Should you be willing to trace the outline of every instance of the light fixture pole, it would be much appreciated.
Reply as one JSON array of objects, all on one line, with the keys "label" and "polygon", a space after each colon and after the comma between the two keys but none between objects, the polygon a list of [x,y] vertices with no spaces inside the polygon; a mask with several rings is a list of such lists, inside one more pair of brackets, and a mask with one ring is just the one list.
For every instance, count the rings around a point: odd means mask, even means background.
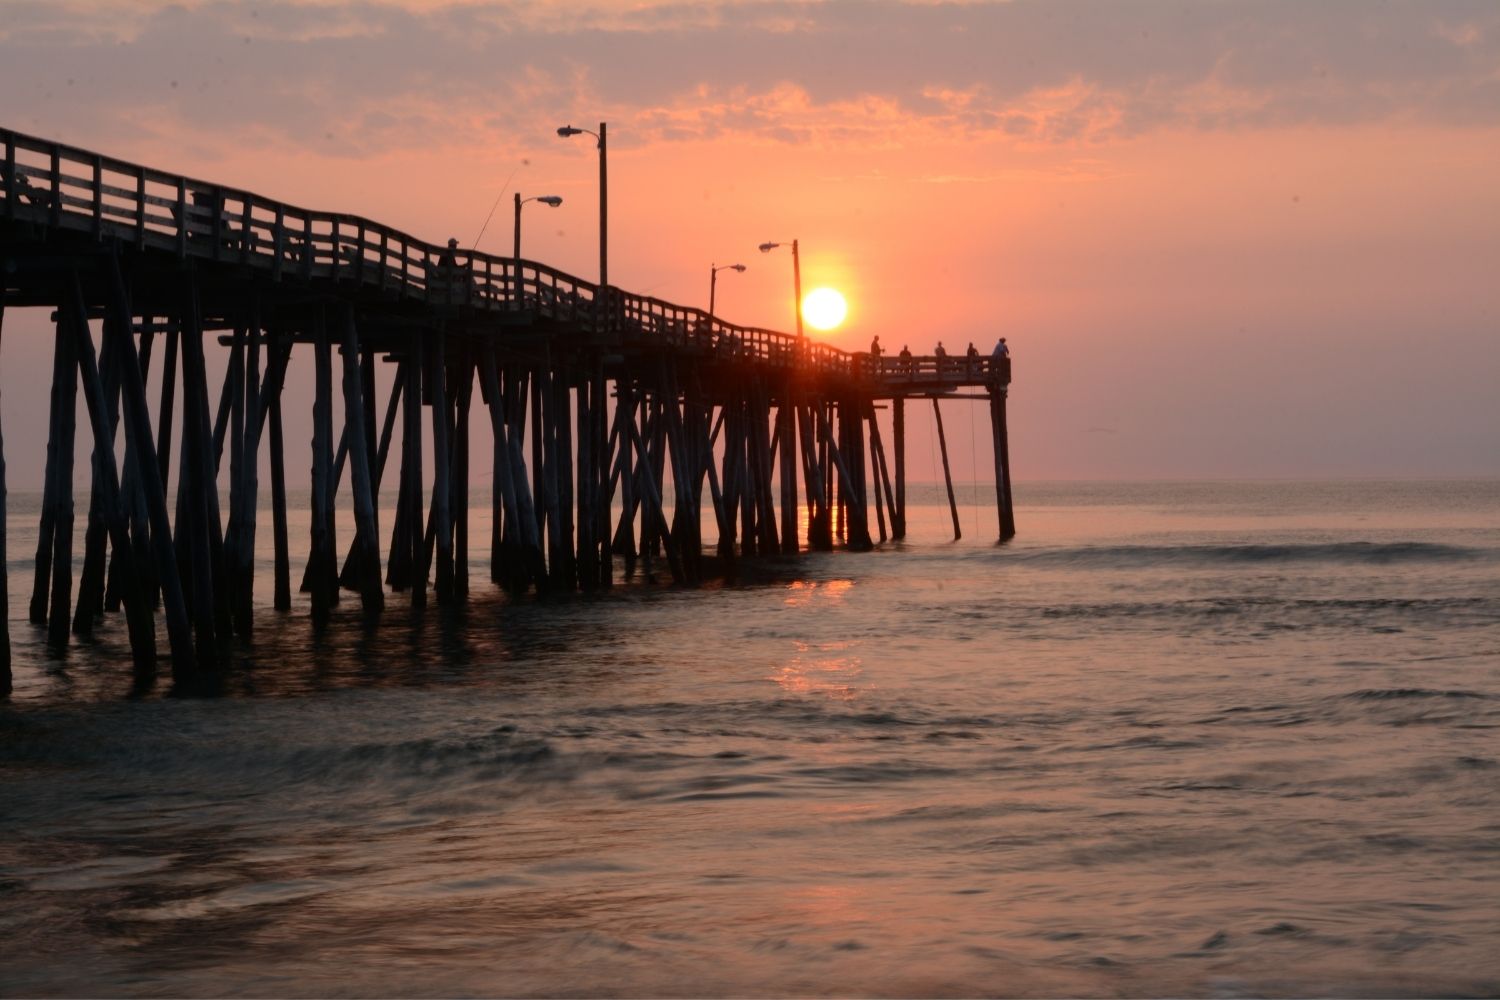
[{"label": "light fixture pole", "polygon": [[708,314],[709,324],[711,329],[715,311],[715,296],[717,273],[722,270],[733,270],[742,274],[746,269],[746,265],[738,263],[720,266],[711,265],[711,275],[710,296]]},{"label": "light fixture pole", "polygon": [[521,227],[522,205],[528,202],[535,201],[543,203],[554,208],[559,207],[563,201],[562,197],[553,195],[528,197],[523,199],[517,191],[514,197],[514,232],[513,255],[516,260],[518,268],[521,257]]},{"label": "light fixture pole", "polygon": [[579,134],[595,135],[599,156],[599,193],[600,223],[599,250],[600,254],[599,281],[601,299],[608,284],[607,267],[607,134],[606,123],[600,122],[598,132],[567,126],[557,128],[557,134],[561,137],[569,137]]},{"label": "light fixture pole", "polygon": [[[803,323],[801,306],[799,242],[795,239],[790,243],[794,267],[794,299],[797,335],[799,343],[803,340]],[[767,242],[759,245],[759,251],[766,253],[785,244],[776,242]]]}]

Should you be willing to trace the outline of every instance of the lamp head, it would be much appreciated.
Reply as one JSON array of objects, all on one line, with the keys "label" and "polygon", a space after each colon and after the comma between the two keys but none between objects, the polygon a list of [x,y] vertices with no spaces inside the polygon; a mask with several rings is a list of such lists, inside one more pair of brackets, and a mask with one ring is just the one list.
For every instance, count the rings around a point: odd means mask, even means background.
[{"label": "lamp head", "polygon": [[746,265],[740,264],[735,264],[730,266],[736,271],[742,273],[747,269]]},{"label": "lamp head", "polygon": [[570,137],[582,133],[584,130],[569,126],[565,126],[557,128],[557,134],[561,137]]},{"label": "lamp head", "polygon": [[767,253],[781,245],[781,244],[774,242],[767,242],[759,245],[759,250],[764,253]]},{"label": "lamp head", "polygon": [[555,208],[560,206],[563,201],[562,197],[553,195],[554,196],[539,196],[536,200],[549,206]]}]

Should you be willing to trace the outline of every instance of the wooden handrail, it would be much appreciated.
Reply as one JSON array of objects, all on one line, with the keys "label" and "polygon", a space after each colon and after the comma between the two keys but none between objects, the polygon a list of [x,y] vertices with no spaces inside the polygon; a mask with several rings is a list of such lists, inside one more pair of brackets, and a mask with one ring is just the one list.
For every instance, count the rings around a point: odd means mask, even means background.
[{"label": "wooden handrail", "polygon": [[[224,186],[169,173],[1,128],[4,151],[0,193],[5,202],[3,216],[83,231],[99,239],[113,237],[189,257],[205,257],[269,271],[277,279],[291,272],[304,281],[326,277],[398,292],[431,304],[494,311],[524,308],[598,334],[600,287],[539,262],[469,250],[455,266],[443,263],[446,250],[360,216],[309,210]],[[697,349],[753,360],[773,367],[798,368],[854,379],[951,385],[1010,381],[1009,358],[870,357],[803,340],[784,332],[732,324],[699,310],[611,287],[607,327],[629,343]]]}]

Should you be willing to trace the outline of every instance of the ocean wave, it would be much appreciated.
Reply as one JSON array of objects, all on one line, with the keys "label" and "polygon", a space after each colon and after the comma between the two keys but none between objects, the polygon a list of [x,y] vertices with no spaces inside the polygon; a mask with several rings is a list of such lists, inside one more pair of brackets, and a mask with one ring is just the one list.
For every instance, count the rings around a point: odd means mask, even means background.
[{"label": "ocean wave", "polygon": [[1478,562],[1500,560],[1500,550],[1421,542],[1346,542],[1212,545],[1131,545],[1093,546],[1011,553],[1012,560],[1032,565],[1089,568],[1136,568],[1158,566],[1270,565],[1320,563],[1371,565]]},{"label": "ocean wave", "polygon": [[1481,692],[1458,689],[1393,688],[1389,689],[1364,689],[1348,693],[1341,697],[1356,701],[1388,701],[1434,699],[1458,699],[1493,700],[1495,696]]}]

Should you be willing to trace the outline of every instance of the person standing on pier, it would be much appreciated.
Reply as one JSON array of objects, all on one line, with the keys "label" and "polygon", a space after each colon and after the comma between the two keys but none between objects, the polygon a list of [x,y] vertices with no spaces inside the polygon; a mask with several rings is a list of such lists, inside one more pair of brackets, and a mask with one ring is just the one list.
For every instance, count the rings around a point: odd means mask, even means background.
[{"label": "person standing on pier", "polygon": [[913,366],[912,355],[909,349],[909,345],[904,344],[898,356],[902,370],[910,377],[913,371]]},{"label": "person standing on pier", "polygon": [[880,358],[883,354],[878,335],[873,338],[869,352],[872,358]]},{"label": "person standing on pier", "polygon": [[1007,358],[1009,353],[1005,337],[1000,337],[992,353],[992,357],[996,359]]},{"label": "person standing on pier", "polygon": [[941,341],[938,341],[934,351],[934,355],[937,360],[935,367],[938,374],[942,374],[946,367],[946,363],[947,353]]},{"label": "person standing on pier", "polygon": [[969,342],[966,353],[966,357],[965,368],[966,374],[972,375],[978,367],[978,359],[979,355],[976,347],[973,342]]}]

